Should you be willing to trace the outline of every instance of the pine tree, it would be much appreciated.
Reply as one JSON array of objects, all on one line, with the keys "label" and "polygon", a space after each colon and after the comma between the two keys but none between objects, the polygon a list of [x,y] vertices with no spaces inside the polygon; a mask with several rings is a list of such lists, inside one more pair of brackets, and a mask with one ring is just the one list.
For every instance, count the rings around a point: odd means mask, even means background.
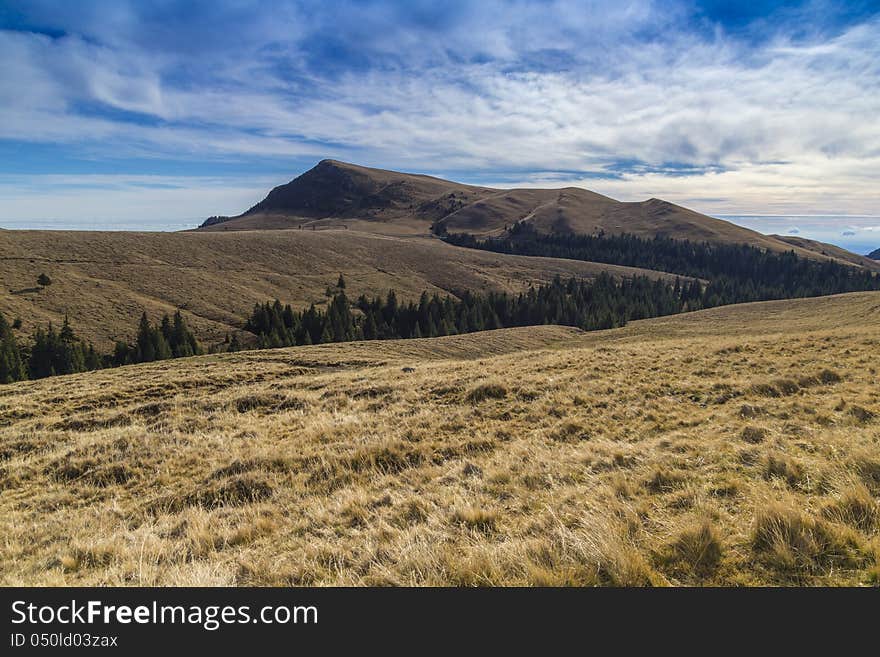
[{"label": "pine tree", "polygon": [[185,357],[195,355],[201,353],[201,349],[194,335],[188,327],[179,309],[174,313],[173,326],[171,329],[169,343],[173,357]]},{"label": "pine tree", "polygon": [[363,326],[363,336],[365,340],[374,340],[378,339],[378,328],[373,313],[368,310]]},{"label": "pine tree", "polygon": [[117,340],[116,342],[112,359],[113,365],[118,366],[126,365],[131,362],[130,349],[129,345],[122,341]]},{"label": "pine tree", "polygon": [[21,352],[14,335],[4,316],[0,312],[0,383],[9,383],[26,378],[26,371]]},{"label": "pine tree", "polygon": [[328,343],[334,340],[329,326],[330,325],[325,325],[321,334],[320,338],[319,343]]},{"label": "pine tree", "polygon": [[153,343],[155,355],[155,360],[164,360],[172,358],[173,356],[171,348],[162,331],[156,328],[152,328],[151,337]]},{"label": "pine tree", "polygon": [[88,347],[85,352],[85,357],[84,362],[86,371],[101,369],[104,365],[103,359],[98,353],[92,343],[89,343]]},{"label": "pine tree", "polygon": [[145,311],[141,317],[138,330],[136,344],[135,361],[139,363],[148,362],[156,361],[156,346],[153,337],[153,331]]},{"label": "pine tree", "polygon": [[166,312],[162,318],[160,328],[162,335],[169,344],[170,345],[174,340],[173,331],[170,319]]},{"label": "pine tree", "polygon": [[54,375],[55,371],[53,367],[53,350],[52,345],[58,340],[51,323],[48,326],[48,331],[44,331],[42,327],[38,327],[34,335],[34,343],[31,349],[28,364],[28,370],[30,378],[35,379],[42,378]]}]

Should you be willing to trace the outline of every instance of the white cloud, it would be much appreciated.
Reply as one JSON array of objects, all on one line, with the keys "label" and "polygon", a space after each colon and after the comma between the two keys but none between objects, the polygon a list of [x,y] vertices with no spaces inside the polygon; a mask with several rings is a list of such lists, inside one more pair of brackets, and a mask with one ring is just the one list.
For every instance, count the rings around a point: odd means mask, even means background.
[{"label": "white cloud", "polygon": [[[858,25],[831,39],[793,40],[781,34],[766,46],[751,48],[719,31],[703,36],[676,28],[679,15],[665,3],[554,3],[548,7],[517,3],[505,12],[487,1],[460,9],[443,30],[433,29],[422,5],[395,10],[350,4],[341,36],[364,53],[365,68],[345,73],[316,71],[304,63],[312,54],[309,36],[328,28],[329,14],[305,13],[285,4],[274,12],[254,12],[245,5],[218,11],[217,25],[200,26],[205,42],[194,43],[196,26],[174,27],[168,36],[155,24],[145,24],[136,4],[117,3],[105,16],[87,3],[81,13],[63,10],[58,18],[73,34],[55,39],[33,33],[0,32],[0,138],[82,146],[94,156],[205,157],[338,157],[368,164],[432,172],[455,170],[506,172],[505,181],[519,176],[521,184],[581,185],[627,201],[658,196],[712,213],[880,214],[876,184],[880,173],[880,22]],[[8,196],[0,201],[0,217],[28,209]],[[632,35],[649,28],[665,29],[665,37],[644,41]],[[222,34],[221,17],[238,19],[236,34]],[[621,173],[618,178],[578,177],[577,171]],[[563,57],[560,65],[540,65],[544,57]]]}]

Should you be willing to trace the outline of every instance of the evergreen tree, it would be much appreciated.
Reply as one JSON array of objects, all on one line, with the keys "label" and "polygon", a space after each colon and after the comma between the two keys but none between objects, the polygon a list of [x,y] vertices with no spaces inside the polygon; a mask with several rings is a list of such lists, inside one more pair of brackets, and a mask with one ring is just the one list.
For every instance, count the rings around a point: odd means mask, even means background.
[{"label": "evergreen tree", "polygon": [[95,351],[93,346],[77,338],[66,316],[61,331],[57,333],[51,322],[45,331],[39,326],[35,333],[27,364],[29,376],[34,379],[57,375],[76,373],[103,366],[103,360]]},{"label": "evergreen tree", "polygon": [[0,312],[0,383],[9,383],[25,379],[27,374],[20,348],[12,331],[4,316]]},{"label": "evergreen tree", "polygon": [[631,234],[603,235],[539,234],[531,224],[521,223],[513,226],[504,238],[480,240],[468,234],[446,235],[446,241],[459,246],[520,255],[556,257],[639,267],[669,272],[710,281],[700,295],[681,294],[684,308],[689,310],[739,302],[824,295],[862,290],[880,290],[880,277],[872,272],[830,260],[820,261],[798,257],[793,251],[780,253],[740,244],[726,244],[700,243],[663,237],[643,238]]},{"label": "evergreen tree", "polygon": [[188,327],[179,309],[174,313],[173,323],[168,340],[173,357],[184,357],[201,354],[202,350],[194,335]]},{"label": "evergreen tree", "polygon": [[125,342],[117,340],[115,344],[114,352],[112,358],[113,365],[118,366],[129,364],[131,362],[131,348]]},{"label": "evergreen tree", "polygon": [[53,346],[57,341],[57,336],[50,322],[47,331],[43,331],[42,327],[38,327],[34,335],[34,343],[31,349],[28,363],[28,367],[30,378],[36,379],[51,376],[56,374],[53,364]]},{"label": "evergreen tree", "polygon": [[155,361],[157,356],[156,351],[156,345],[153,336],[154,331],[145,312],[141,315],[136,341],[135,362],[139,363]]}]

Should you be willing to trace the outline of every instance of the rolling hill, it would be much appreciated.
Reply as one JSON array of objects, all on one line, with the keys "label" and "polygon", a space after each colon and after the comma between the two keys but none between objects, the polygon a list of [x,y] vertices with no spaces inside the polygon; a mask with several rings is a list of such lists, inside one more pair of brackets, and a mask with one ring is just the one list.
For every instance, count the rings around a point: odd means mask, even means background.
[{"label": "rolling hill", "polygon": [[[0,231],[0,311],[11,320],[21,318],[20,336],[26,341],[37,326],[69,316],[76,332],[107,353],[116,339],[132,340],[139,315],[145,310],[153,321],[179,307],[201,341],[214,345],[242,327],[254,304],[277,298],[296,307],[327,303],[326,289],[343,273],[349,285],[348,296],[383,295],[393,288],[404,300],[417,298],[423,291],[455,294],[465,290],[518,292],[560,276],[593,277],[604,271],[620,278],[640,274],[671,279],[668,274],[612,265],[551,258],[517,256],[453,247],[432,235],[432,225],[454,233],[497,234],[516,222],[528,222],[544,232],[628,233],[751,245],[771,250],[793,250],[807,258],[835,260],[880,271],[880,263],[833,246],[790,237],[767,236],[655,199],[639,203],[623,203],[579,188],[502,190],[461,184],[427,176],[392,172],[325,160],[291,182],[276,188],[261,202],[237,218],[211,220],[198,230],[170,233],[46,231]],[[54,282],[46,287],[35,284],[41,272]]]},{"label": "rolling hill", "polygon": [[880,292],[830,297],[746,304],[632,323],[621,329],[585,334],[571,328],[544,326],[432,339],[326,345],[197,357],[13,384],[0,388],[0,585],[666,585],[855,585],[880,583],[880,455],[877,438],[880,393],[874,361],[880,338]]},{"label": "rolling hill", "polygon": [[[501,255],[452,247],[435,238],[403,238],[351,230],[255,231],[155,233],[48,231],[0,231],[0,310],[8,319],[22,318],[21,336],[29,336],[38,324],[59,323],[68,314],[77,333],[91,341],[102,351],[110,351],[114,339],[132,340],[139,315],[145,310],[153,320],[180,307],[199,339],[209,344],[242,327],[254,304],[277,298],[298,308],[327,302],[325,291],[343,273],[348,283],[348,296],[383,295],[392,288],[404,299],[417,299],[423,291],[445,294],[465,290],[521,291],[531,285],[550,281],[554,276],[591,278],[604,270],[618,276],[646,275],[671,278],[664,274],[631,268],[558,259]],[[35,279],[43,272],[54,282],[43,289]]]},{"label": "rolling hill", "polygon": [[830,244],[796,236],[788,236],[772,235],[771,237],[781,240],[793,246],[814,252],[822,256],[850,263],[876,271],[880,271],[880,263],[870,255],[866,256],[862,256],[851,252],[835,245]]},{"label": "rolling hill", "polygon": [[[237,217],[215,217],[205,222],[199,231],[222,231],[295,228],[306,230],[346,226],[359,230],[392,235],[429,235],[433,229],[469,233],[481,236],[501,234],[505,228],[521,221],[529,222],[542,232],[604,233],[609,234],[629,233],[645,237],[660,236],[697,241],[746,244],[776,251],[794,251],[807,258],[826,257],[811,248],[774,236],[769,236],[654,198],[641,202],[621,202],[581,188],[543,189],[497,189],[465,185],[428,176],[375,169],[332,160],[323,160],[310,170],[288,183],[273,189],[264,200]],[[850,263],[855,254],[844,253],[830,256]]]},{"label": "rolling hill", "polygon": [[875,260],[880,260],[880,248],[878,248],[878,249],[870,253],[867,257]]}]

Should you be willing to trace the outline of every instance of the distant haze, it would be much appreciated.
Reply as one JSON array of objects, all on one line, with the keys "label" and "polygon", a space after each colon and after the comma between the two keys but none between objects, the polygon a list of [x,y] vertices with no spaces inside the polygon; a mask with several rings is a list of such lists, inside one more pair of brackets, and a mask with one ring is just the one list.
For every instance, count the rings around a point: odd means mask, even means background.
[{"label": "distant haze", "polygon": [[821,215],[713,215],[743,226],[767,234],[777,234],[783,236],[796,236],[837,245],[858,254],[865,255],[880,247],[880,216]]},{"label": "distant haze", "polygon": [[0,228],[18,230],[60,230],[83,231],[156,231],[164,232],[185,230],[197,227],[205,218],[184,220],[169,220],[159,219],[137,220],[128,219],[112,220],[60,219],[0,220]]}]

